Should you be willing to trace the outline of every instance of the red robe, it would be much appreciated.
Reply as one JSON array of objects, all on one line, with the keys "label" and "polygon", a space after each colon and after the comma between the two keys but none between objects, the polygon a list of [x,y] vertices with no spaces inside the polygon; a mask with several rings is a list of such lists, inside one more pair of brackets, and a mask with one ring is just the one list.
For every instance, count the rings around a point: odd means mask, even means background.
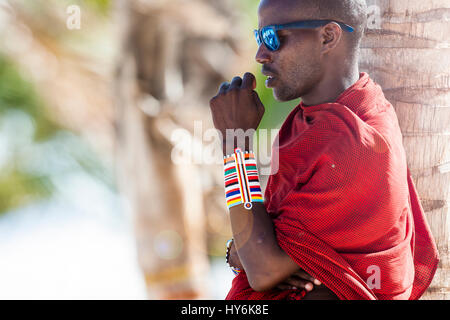
[{"label": "red robe", "polygon": [[[279,170],[270,175],[265,193],[265,206],[273,221],[278,244],[299,266],[330,289],[341,299],[418,299],[430,284],[438,263],[438,253],[407,166],[398,120],[393,107],[384,97],[381,87],[369,78],[366,73],[362,73],[359,80],[339,96],[335,103],[328,103],[312,106],[298,105],[289,115],[278,133],[279,145],[274,144],[272,151],[272,168],[276,167],[273,162],[279,159]],[[256,292],[250,288],[244,271],[234,279],[227,299],[301,299],[306,292],[298,290]]]}]

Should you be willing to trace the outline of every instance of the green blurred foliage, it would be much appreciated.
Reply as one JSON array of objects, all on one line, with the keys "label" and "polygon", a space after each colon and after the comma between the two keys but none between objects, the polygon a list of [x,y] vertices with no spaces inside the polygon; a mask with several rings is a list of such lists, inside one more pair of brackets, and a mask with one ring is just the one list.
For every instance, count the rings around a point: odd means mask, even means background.
[{"label": "green blurred foliage", "polygon": [[[59,130],[59,127],[46,116],[43,108],[43,104],[34,91],[31,83],[23,79],[11,61],[0,55],[0,120],[4,118],[10,110],[19,110],[29,115],[34,121],[35,128],[34,135],[34,141],[42,141],[47,139],[53,134]],[[0,167],[0,213],[13,209],[41,198],[47,197],[51,194],[53,189],[49,177],[44,175],[26,173],[21,171],[15,164],[16,157],[14,154],[8,163]],[[21,127],[17,127],[18,134],[20,134]],[[1,148],[0,152],[6,152],[5,148]]]},{"label": "green blurred foliage", "polygon": [[54,181],[59,181],[68,175],[83,172],[102,182],[115,191],[115,187],[111,172],[103,165],[93,150],[79,137],[52,121],[49,115],[44,103],[39,97],[32,83],[26,80],[12,61],[0,54],[0,214],[52,196],[57,190]]},{"label": "green blurred foliage", "polygon": [[20,110],[30,115],[35,121],[36,128],[34,140],[39,141],[44,140],[61,128],[55,122],[50,121],[44,110],[44,105],[34,90],[32,83],[20,76],[19,72],[12,62],[0,54],[0,116],[8,110],[13,109]]},{"label": "green blurred foliage", "polygon": [[[30,174],[22,172],[16,169],[12,168],[0,174],[0,214],[20,207],[31,203],[38,200],[50,197],[54,189],[49,177],[45,176],[31,176]],[[2,168],[3,171],[6,168]]]},{"label": "green blurred foliage", "polygon": [[89,6],[93,9],[100,13],[104,14],[108,14],[110,12],[111,4],[111,0],[82,0],[81,2]]},{"label": "green blurred foliage", "polygon": [[[35,89],[33,82],[27,79],[27,75],[15,65],[12,57],[8,58],[0,52],[0,213],[10,211],[57,194],[59,186],[66,177],[75,174],[87,174],[115,191],[115,185],[112,172],[101,161],[99,156],[78,136],[59,125],[49,114],[49,108]],[[102,26],[111,19],[110,15],[112,0],[39,0],[27,1],[23,0],[17,3],[37,33],[49,41],[53,41],[68,51],[77,53],[94,52],[98,55],[106,55],[100,48],[109,46],[105,45]],[[50,25],[55,22],[53,11],[65,13],[65,8],[70,5],[79,5],[82,9],[82,13],[98,22],[89,32],[68,32],[63,23],[54,27]]]}]

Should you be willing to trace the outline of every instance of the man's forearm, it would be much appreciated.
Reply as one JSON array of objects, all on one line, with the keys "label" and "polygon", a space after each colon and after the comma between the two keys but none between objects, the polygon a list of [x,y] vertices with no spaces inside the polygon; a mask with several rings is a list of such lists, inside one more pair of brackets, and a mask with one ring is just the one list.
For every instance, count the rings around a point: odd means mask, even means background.
[{"label": "man's forearm", "polygon": [[272,221],[262,203],[253,203],[253,209],[247,210],[241,205],[230,208],[230,217],[234,241],[239,258],[252,288],[257,291],[264,291],[272,288],[299,269],[299,267],[278,245],[274,232]]},{"label": "man's forearm", "polygon": [[[300,268],[278,245],[275,235],[272,221],[265,208],[262,203],[254,202],[251,210],[246,210],[242,204],[230,208],[230,216],[234,242],[240,261],[247,275],[249,282],[253,289],[260,291],[267,290],[275,286]],[[237,144],[235,140],[231,146],[224,144],[224,155],[230,152]],[[238,146],[243,150],[249,150],[250,141],[246,141],[247,144]]]}]

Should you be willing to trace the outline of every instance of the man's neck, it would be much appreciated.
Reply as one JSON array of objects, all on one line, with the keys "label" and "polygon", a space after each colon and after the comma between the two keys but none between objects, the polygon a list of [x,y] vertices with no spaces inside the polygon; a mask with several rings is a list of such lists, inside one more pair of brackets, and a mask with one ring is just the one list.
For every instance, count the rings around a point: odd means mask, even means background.
[{"label": "man's neck", "polygon": [[335,102],[340,95],[347,89],[360,79],[359,69],[357,65],[349,69],[347,73],[341,74],[331,75],[325,76],[319,84],[309,93],[301,97],[302,101],[305,106],[312,106],[321,104],[326,103],[330,103]]}]

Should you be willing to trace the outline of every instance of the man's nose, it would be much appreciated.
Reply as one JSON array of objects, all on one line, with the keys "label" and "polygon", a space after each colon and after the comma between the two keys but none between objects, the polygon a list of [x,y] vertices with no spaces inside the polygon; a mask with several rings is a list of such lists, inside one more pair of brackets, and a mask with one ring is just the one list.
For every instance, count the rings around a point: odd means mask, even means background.
[{"label": "man's nose", "polygon": [[255,59],[258,63],[263,64],[273,61],[272,60],[271,52],[266,48],[267,47],[263,44],[261,44],[258,49],[256,54]]}]

